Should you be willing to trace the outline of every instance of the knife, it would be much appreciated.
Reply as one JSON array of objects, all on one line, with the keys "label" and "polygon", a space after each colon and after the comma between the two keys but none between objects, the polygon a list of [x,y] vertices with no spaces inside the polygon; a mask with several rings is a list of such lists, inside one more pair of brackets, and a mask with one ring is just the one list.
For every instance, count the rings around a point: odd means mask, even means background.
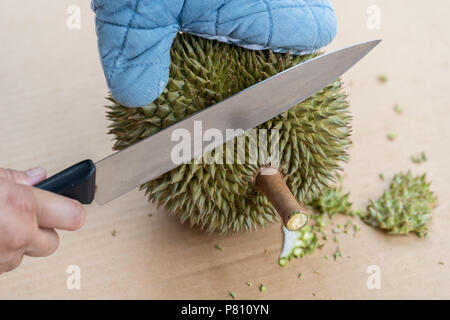
[{"label": "knife", "polygon": [[[129,147],[95,163],[91,160],[85,160],[70,167],[40,183],[35,187],[77,200],[84,204],[89,204],[95,199],[101,206],[144,183],[156,178],[178,166],[171,158],[171,152],[177,143],[171,139],[173,132],[178,129],[188,130],[194,136],[194,124],[201,120],[202,130],[217,129],[224,135],[224,141],[208,142],[208,148],[215,148],[239,135],[238,129],[249,130],[275,117],[308,98],[335,80],[353,66],[377,45],[382,40],[374,40],[353,45],[315,58],[295,66],[250,87],[175,124]],[[197,139],[192,141],[194,147],[189,160],[201,157],[204,142]],[[233,129],[234,135],[224,134],[227,129]]]}]

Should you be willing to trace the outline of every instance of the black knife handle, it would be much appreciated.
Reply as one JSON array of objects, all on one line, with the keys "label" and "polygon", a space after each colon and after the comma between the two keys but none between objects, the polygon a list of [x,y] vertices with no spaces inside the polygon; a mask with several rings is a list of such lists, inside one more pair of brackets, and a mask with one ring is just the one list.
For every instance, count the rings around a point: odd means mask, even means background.
[{"label": "black knife handle", "polygon": [[96,187],[95,182],[96,170],[95,165],[92,160],[84,160],[54,175],[35,186],[40,189],[48,191],[77,200],[83,204],[90,204],[94,200]]}]

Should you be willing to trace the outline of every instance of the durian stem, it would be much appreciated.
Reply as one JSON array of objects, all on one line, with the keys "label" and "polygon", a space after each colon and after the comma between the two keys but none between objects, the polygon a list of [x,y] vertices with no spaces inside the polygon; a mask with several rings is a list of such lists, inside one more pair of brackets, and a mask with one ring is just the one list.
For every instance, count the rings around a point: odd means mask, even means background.
[{"label": "durian stem", "polygon": [[308,219],[306,207],[298,203],[298,202],[286,184],[281,173],[277,170],[273,168],[262,168],[256,179],[257,185],[272,204],[282,219],[284,224],[287,229],[293,231],[301,229],[306,224]]}]

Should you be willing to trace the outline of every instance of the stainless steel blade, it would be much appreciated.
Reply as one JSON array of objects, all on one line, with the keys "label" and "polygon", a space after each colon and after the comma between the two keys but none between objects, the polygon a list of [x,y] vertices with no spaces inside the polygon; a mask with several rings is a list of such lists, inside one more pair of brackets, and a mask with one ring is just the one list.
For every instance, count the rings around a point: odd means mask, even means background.
[{"label": "stainless steel blade", "polygon": [[[96,163],[97,173],[97,184],[96,201],[100,204],[104,204],[124,194],[138,186],[163,174],[178,166],[171,159],[171,149],[180,142],[171,141],[171,137],[174,130],[182,128],[187,129],[194,137],[194,121],[202,121],[203,132],[213,128],[219,130],[225,135],[225,129],[251,129],[282,113],[302,101],[306,99],[332,82],[353,66],[378,44],[382,40],[375,40],[354,45],[320,56],[291,68],[272,77],[179,122],[138,143],[112,155]],[[202,139],[194,139],[192,143],[194,151],[191,159],[196,158],[202,154],[194,150],[201,150],[203,143]],[[231,135],[225,142],[235,137]]]}]

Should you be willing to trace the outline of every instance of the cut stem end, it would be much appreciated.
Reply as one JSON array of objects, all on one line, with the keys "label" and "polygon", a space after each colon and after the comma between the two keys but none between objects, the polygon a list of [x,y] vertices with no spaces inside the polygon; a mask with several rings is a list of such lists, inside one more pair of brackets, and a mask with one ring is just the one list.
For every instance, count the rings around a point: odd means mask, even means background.
[{"label": "cut stem end", "polygon": [[295,213],[291,215],[291,216],[285,224],[286,228],[291,231],[296,231],[300,229],[306,225],[308,221],[308,217],[306,214],[302,213]]},{"label": "cut stem end", "polygon": [[308,216],[304,213],[308,211],[304,206],[300,205],[287,186],[281,173],[277,169],[271,168],[262,168],[256,179],[256,182],[260,189],[275,208],[282,219],[286,228],[291,231],[295,231],[300,229],[305,226],[308,220]]}]

